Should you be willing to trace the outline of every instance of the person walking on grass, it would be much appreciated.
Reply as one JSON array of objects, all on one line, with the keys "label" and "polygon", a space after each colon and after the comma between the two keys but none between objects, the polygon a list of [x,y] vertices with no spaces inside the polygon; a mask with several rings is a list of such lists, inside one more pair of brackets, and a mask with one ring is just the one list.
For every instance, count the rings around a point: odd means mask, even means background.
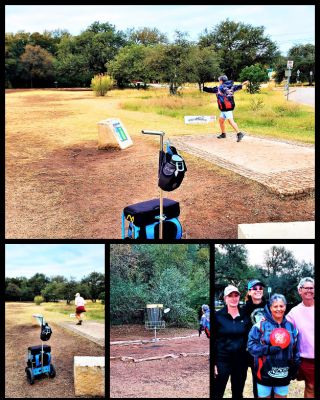
[{"label": "person walking on grass", "polygon": [[219,82],[219,86],[211,87],[203,87],[203,91],[216,94],[219,109],[221,112],[219,120],[221,134],[217,138],[221,139],[226,138],[225,120],[228,120],[229,123],[235,131],[237,135],[237,142],[240,142],[244,135],[244,133],[240,131],[236,123],[233,118],[233,111],[235,107],[234,96],[234,92],[242,89],[243,85],[247,85],[250,81],[245,81],[238,85],[234,85],[232,80],[228,80],[227,75],[223,75],[218,78]]},{"label": "person walking on grass", "polygon": [[76,310],[75,312],[77,320],[78,318],[78,323],[75,325],[82,325],[82,313],[85,312],[86,312],[84,305],[85,305],[85,301],[83,297],[81,297],[79,293],[76,293],[75,298],[75,302]]},{"label": "person walking on grass", "polygon": [[299,344],[301,363],[298,373],[297,378],[298,381],[303,380],[305,383],[304,398],[315,398],[315,348],[314,333],[315,329],[314,314],[314,279],[310,277],[302,278],[298,285],[298,292],[302,299],[301,303],[291,309],[289,313],[286,316],[287,320],[293,323],[298,330],[300,339]]}]

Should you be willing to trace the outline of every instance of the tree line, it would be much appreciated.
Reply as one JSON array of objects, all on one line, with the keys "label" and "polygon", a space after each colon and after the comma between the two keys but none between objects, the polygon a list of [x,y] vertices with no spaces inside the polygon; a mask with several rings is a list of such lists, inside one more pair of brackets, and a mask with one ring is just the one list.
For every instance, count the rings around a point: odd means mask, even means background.
[{"label": "tree line", "polygon": [[5,282],[5,301],[33,301],[36,296],[42,296],[46,302],[51,301],[66,300],[67,304],[70,304],[71,300],[74,300],[76,292],[79,292],[85,299],[91,299],[94,303],[98,299],[105,300],[105,275],[97,272],[93,272],[84,277],[79,282],[72,277],[69,279],[60,275],[49,277],[42,273],[37,273],[30,278],[22,277],[6,277]]},{"label": "tree line", "polygon": [[143,323],[146,304],[163,304],[165,308],[170,307],[170,311],[166,316],[167,323],[176,326],[197,326],[199,319],[199,310],[202,304],[210,304],[210,279],[209,246],[205,244],[140,244],[119,244],[111,245],[110,254],[110,324],[118,324]]},{"label": "tree line", "polygon": [[[199,88],[206,82],[216,81],[219,75],[226,74],[230,79],[238,80],[244,68],[254,66],[263,70],[265,79],[267,79],[266,68],[273,68],[276,74],[276,80],[280,82],[284,79],[287,58],[281,55],[277,45],[264,32],[264,26],[257,27],[228,19],[213,27],[211,30],[205,29],[197,42],[189,40],[187,32],[176,31],[174,40],[170,42],[167,36],[155,28],[131,28],[126,31],[117,30],[115,26],[107,22],[103,23],[96,21],[78,35],[72,35],[66,30],[61,30],[29,33],[22,31],[15,34],[5,33],[5,88],[30,87],[89,87],[93,76],[106,73],[112,76],[119,88],[128,87],[133,81],[169,83],[170,94],[176,94],[180,86],[186,82],[198,82]],[[288,53],[288,57],[294,61],[291,80],[296,79],[296,70],[300,70],[300,80],[307,81],[310,77],[309,72],[314,70],[315,49],[312,44],[293,46]]]},{"label": "tree line", "polygon": [[267,287],[272,287],[272,293],[279,293],[284,295],[288,302],[295,305],[302,301],[297,290],[297,286],[300,280],[305,277],[310,277],[314,278],[314,265],[304,261],[300,262],[294,257],[293,252],[287,249],[283,246],[271,246],[264,254],[264,262],[260,265],[250,265],[248,261],[248,252],[245,245],[235,244],[224,244],[215,247],[215,298],[222,300],[224,288],[229,284],[235,285],[242,294],[241,299],[243,302],[247,289],[247,284],[250,279],[260,279],[265,285],[265,296],[267,296]]}]

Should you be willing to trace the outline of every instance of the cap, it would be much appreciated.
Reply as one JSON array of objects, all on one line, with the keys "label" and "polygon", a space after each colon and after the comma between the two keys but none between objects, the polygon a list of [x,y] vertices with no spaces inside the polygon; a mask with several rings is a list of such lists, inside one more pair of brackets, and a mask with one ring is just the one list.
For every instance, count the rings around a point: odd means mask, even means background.
[{"label": "cap", "polygon": [[228,77],[225,75],[223,75],[219,77],[218,80],[218,81],[222,80],[224,82],[228,81]]},{"label": "cap", "polygon": [[250,280],[248,283],[248,290],[252,289],[252,287],[258,284],[259,284],[264,287],[265,287],[264,282],[263,284],[260,280],[256,279],[252,279],[254,280]]},{"label": "cap", "polygon": [[234,286],[232,285],[228,285],[224,290],[224,297],[228,295],[233,292],[236,292],[240,294],[239,290]]},{"label": "cap", "polygon": [[78,293],[76,293],[75,296],[76,297],[80,296],[80,294]]}]

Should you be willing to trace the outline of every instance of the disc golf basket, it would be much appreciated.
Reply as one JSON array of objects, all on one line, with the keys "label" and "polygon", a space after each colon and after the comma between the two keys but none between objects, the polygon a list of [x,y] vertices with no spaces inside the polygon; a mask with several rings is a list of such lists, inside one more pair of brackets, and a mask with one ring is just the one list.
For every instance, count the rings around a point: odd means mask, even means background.
[{"label": "disc golf basket", "polygon": [[145,328],[148,330],[154,330],[154,337],[153,342],[157,342],[159,340],[156,335],[157,331],[157,330],[164,329],[165,327],[165,322],[162,318],[163,314],[163,304],[148,304],[146,305],[145,314]]}]

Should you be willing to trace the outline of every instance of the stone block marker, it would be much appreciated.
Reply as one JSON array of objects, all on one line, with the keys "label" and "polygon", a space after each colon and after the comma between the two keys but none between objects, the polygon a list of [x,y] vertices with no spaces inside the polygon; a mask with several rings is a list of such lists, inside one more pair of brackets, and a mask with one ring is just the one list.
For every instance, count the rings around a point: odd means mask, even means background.
[{"label": "stone block marker", "polygon": [[105,357],[78,356],[74,356],[74,379],[75,395],[85,397],[105,397]]},{"label": "stone block marker", "polygon": [[245,224],[238,225],[238,239],[249,239],[253,238],[258,239],[315,239],[315,221],[303,221],[301,222],[289,222],[281,223],[283,222],[267,223]]}]

